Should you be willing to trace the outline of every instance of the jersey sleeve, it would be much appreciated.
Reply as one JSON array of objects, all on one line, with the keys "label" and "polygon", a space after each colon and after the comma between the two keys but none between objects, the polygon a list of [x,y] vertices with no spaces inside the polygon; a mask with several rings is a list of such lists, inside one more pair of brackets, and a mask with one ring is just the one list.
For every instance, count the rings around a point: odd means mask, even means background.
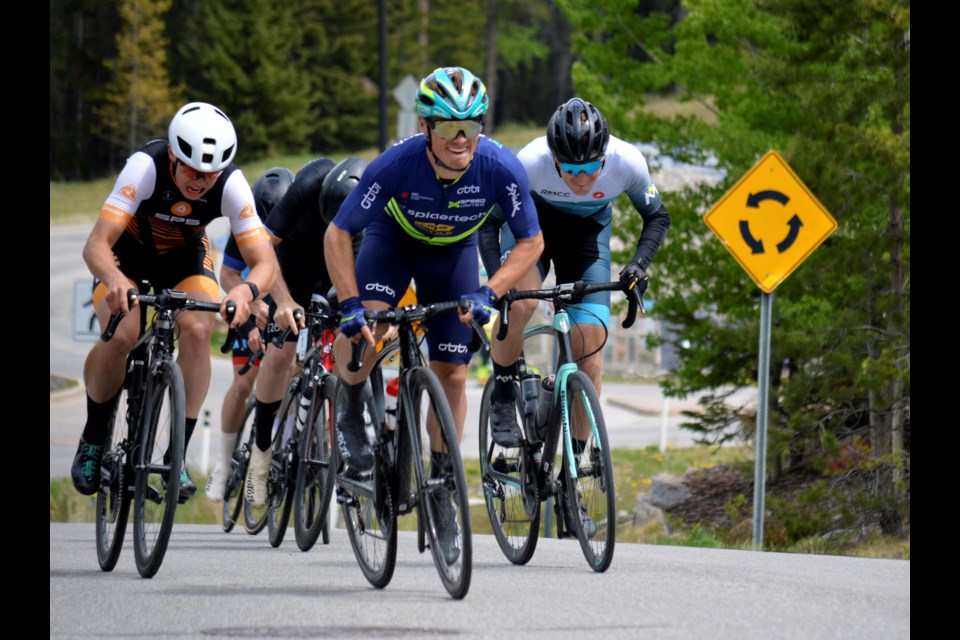
[{"label": "jersey sleeve", "polygon": [[270,242],[269,237],[256,211],[252,191],[241,171],[237,170],[232,173],[224,186],[221,207],[221,214],[229,220],[232,235],[240,249],[258,242]]},{"label": "jersey sleeve", "polygon": [[358,235],[379,215],[384,214],[393,194],[393,181],[388,170],[398,147],[394,146],[378,156],[364,169],[358,184],[345,198],[332,222],[336,226],[354,236]]},{"label": "jersey sleeve", "polygon": [[113,221],[125,228],[133,218],[141,202],[152,196],[156,183],[156,170],[154,162],[150,156],[142,151],[138,151],[129,157],[123,169],[118,176],[113,188],[100,211],[99,217]]},{"label": "jersey sleeve", "polygon": [[242,272],[246,267],[245,261],[243,259],[238,247],[237,242],[234,236],[230,235],[225,246],[222,260],[224,265],[235,270]]},{"label": "jersey sleeve", "polygon": [[293,182],[285,194],[269,213],[264,223],[269,231],[282,240],[289,240],[290,233],[303,217],[312,210],[318,212],[323,180],[334,165],[334,161],[327,159],[321,159],[309,162],[298,172]]},{"label": "jersey sleeve", "polygon": [[523,166],[514,154],[508,150],[504,149],[500,152],[501,168],[501,176],[503,180],[503,187],[500,191],[501,195],[496,203],[502,211],[503,216],[515,238],[520,239],[530,238],[538,234],[540,230],[535,203],[532,198],[527,174]]}]

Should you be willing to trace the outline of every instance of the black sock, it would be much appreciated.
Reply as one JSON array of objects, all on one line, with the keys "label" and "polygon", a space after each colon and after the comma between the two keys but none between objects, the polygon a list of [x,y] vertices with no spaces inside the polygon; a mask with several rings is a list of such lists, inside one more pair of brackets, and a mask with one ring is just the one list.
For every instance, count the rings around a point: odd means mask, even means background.
[{"label": "black sock", "polygon": [[82,435],[82,437],[88,444],[99,445],[103,444],[107,437],[110,426],[110,421],[113,415],[113,408],[117,399],[120,394],[120,390],[109,400],[103,403],[94,402],[87,394],[87,418]]},{"label": "black sock", "polygon": [[578,456],[582,454],[586,447],[586,440],[579,440],[575,438],[572,438],[572,442],[574,454]]},{"label": "black sock", "polygon": [[344,401],[342,407],[337,411],[341,416],[350,415],[362,414],[364,405],[363,392],[366,381],[353,385],[340,381],[340,386],[342,386],[345,392],[342,397]]},{"label": "black sock", "polygon": [[498,364],[495,360],[493,364],[494,386],[491,398],[492,400],[509,399],[514,399],[515,395],[513,382],[516,376],[516,362],[506,366]]},{"label": "black sock", "polygon": [[185,427],[184,450],[184,456],[186,456],[186,452],[198,421],[198,418],[185,418]]},{"label": "black sock", "polygon": [[272,438],[272,428],[275,416],[280,406],[281,401],[266,403],[256,400],[255,419],[257,427],[256,440],[256,446],[261,451],[265,451],[271,446]]}]

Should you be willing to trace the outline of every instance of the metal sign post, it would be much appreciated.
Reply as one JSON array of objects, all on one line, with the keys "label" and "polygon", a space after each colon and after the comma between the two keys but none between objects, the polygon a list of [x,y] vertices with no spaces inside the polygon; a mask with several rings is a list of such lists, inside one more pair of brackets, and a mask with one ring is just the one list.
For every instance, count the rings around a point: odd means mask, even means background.
[{"label": "metal sign post", "polygon": [[763,292],[761,299],[755,477],[753,515],[753,546],[762,549],[766,466],[769,392],[770,344],[773,291],[838,227],[835,220],[775,150],[770,150],[704,215],[704,221]]}]

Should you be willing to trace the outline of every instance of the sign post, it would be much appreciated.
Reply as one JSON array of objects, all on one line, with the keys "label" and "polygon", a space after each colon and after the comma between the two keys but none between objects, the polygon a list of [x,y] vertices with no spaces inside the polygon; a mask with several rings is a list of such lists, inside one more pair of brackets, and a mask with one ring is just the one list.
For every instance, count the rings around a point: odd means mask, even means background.
[{"label": "sign post", "polygon": [[770,340],[773,291],[838,227],[835,220],[775,150],[769,150],[705,215],[703,220],[763,292],[761,302],[756,450],[753,516],[753,546],[762,548],[764,505],[770,357]]},{"label": "sign post", "polygon": [[418,133],[415,101],[418,88],[418,83],[412,75],[407,74],[404,78],[395,88],[393,94],[400,107],[397,118],[397,139],[402,139]]}]

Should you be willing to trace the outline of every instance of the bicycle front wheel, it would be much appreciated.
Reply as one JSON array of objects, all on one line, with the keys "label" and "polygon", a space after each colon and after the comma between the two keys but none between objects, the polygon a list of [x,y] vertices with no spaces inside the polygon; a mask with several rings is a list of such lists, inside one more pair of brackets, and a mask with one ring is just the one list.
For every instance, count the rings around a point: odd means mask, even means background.
[{"label": "bicycle front wheel", "polygon": [[139,452],[137,462],[134,502],[134,531],[136,564],[141,576],[152,577],[159,569],[168,545],[179,497],[181,468],[183,464],[185,417],[184,382],[180,368],[175,362],[163,362],[152,376],[147,410],[140,426]]},{"label": "bicycle front wheel", "polygon": [[569,375],[566,385],[567,413],[572,435],[590,433],[585,442],[572,441],[573,464],[564,466],[567,520],[572,522],[585,558],[595,572],[605,572],[612,562],[616,533],[616,505],[612,462],[607,433],[599,399],[589,377],[580,370]]},{"label": "bicycle front wheel", "polygon": [[225,488],[222,512],[222,525],[224,532],[230,533],[239,519],[243,505],[244,483],[250,451],[255,435],[253,430],[255,418],[255,411],[256,401],[255,396],[251,394],[247,401],[244,411],[241,428],[238,432],[231,461],[231,470]]},{"label": "bicycle front wheel", "polygon": [[121,551],[126,529],[132,492],[128,489],[133,486],[133,469],[128,458],[127,389],[123,388],[116,400],[110,429],[104,448],[101,464],[101,485],[97,495],[96,506],[96,537],[98,561],[102,571],[113,571]]},{"label": "bicycle front wheel", "polygon": [[[396,563],[397,547],[397,513],[388,476],[393,476],[393,464],[387,447],[377,447],[373,478],[365,483],[344,479],[338,488],[338,501],[341,505],[343,520],[354,555],[362,572],[370,584],[377,588],[385,588],[392,579]],[[339,475],[343,471],[338,450],[335,446],[331,451],[331,465]],[[366,398],[365,420],[373,422],[377,413],[372,407],[373,398]],[[382,376],[376,367],[370,378],[373,387],[382,389]],[[338,384],[334,408],[342,402],[343,386]]]},{"label": "bicycle front wheel", "polygon": [[332,450],[333,406],[337,380],[333,375],[324,375],[317,382],[311,402],[308,422],[300,436],[300,451],[294,499],[294,528],[297,545],[303,551],[309,551],[317,541],[327,515],[334,484],[334,476],[330,474],[330,454]]},{"label": "bicycle front wheel", "polygon": [[297,413],[301,395],[299,384],[297,390],[292,393],[288,393],[278,412],[279,421],[272,445],[272,457],[267,480],[267,521],[268,537],[271,545],[276,548],[281,544],[289,523],[293,500],[297,470],[298,448]]},{"label": "bicycle front wheel", "polygon": [[[422,521],[434,561],[444,587],[453,598],[461,599],[466,595],[470,585],[472,569],[472,545],[469,503],[465,473],[459,449],[459,439],[450,408],[437,376],[428,368],[418,367],[409,371],[404,380],[409,397],[409,403],[403,410],[414,455],[413,462]],[[433,453],[434,448],[440,455]]]},{"label": "bicycle front wheel", "polygon": [[[505,557],[513,564],[524,565],[532,558],[539,538],[540,518],[540,504],[535,485],[536,480],[532,473],[525,480],[523,474],[525,470],[522,460],[524,449],[505,449],[497,445],[491,438],[490,417],[491,397],[495,381],[491,376],[484,387],[480,411],[479,432],[481,479],[487,513],[497,542]],[[523,422],[523,408],[518,399],[517,420]],[[522,398],[517,387],[515,398]]]}]

